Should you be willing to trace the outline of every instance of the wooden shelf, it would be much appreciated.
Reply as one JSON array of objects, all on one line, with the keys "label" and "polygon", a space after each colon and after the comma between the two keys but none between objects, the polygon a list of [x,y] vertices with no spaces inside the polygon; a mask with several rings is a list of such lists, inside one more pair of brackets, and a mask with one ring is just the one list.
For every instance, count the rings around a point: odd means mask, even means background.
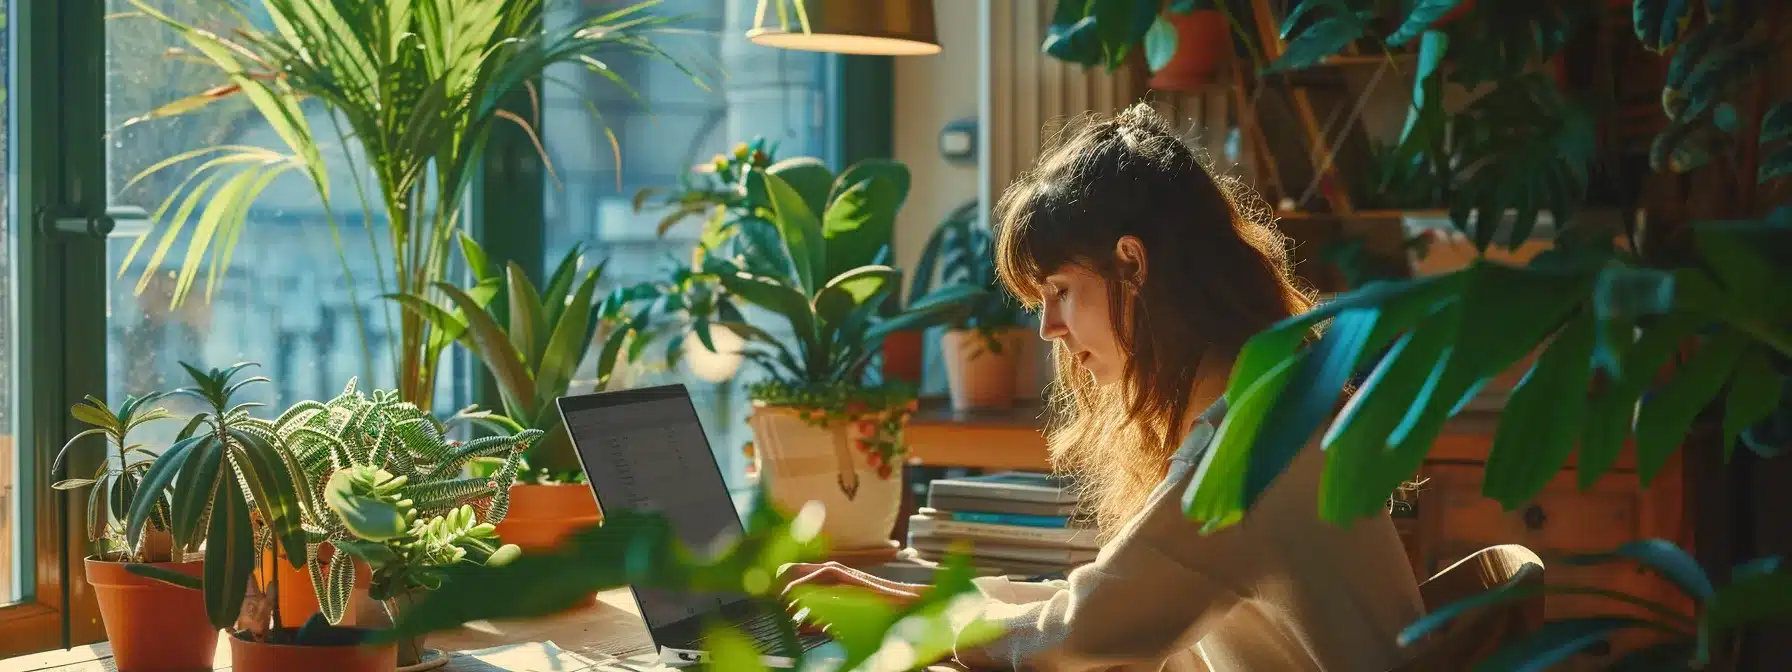
[{"label": "wooden shelf", "polygon": [[1049,470],[1048,454],[1043,434],[1045,407],[1036,400],[1024,400],[1011,409],[996,411],[958,412],[952,410],[946,399],[922,399],[920,409],[912,416],[905,434],[909,447],[909,463],[915,465],[988,469]]}]

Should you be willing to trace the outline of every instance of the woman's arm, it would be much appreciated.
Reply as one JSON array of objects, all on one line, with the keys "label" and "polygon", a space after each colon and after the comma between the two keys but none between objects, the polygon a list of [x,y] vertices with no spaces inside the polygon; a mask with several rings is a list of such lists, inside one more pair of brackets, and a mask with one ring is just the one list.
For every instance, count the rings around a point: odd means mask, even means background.
[{"label": "woman's arm", "polygon": [[1128,664],[1159,662],[1186,650],[1229,614],[1256,577],[1249,526],[1236,525],[1203,537],[1199,525],[1184,518],[1179,498],[1193,469],[1179,466],[1147,503],[1146,509],[1115,537],[1098,560],[1071,573],[1066,586],[1040,601],[1012,605],[998,600],[1006,587],[983,585],[992,598],[978,616],[1007,626],[1009,635],[991,645],[958,649],[958,662],[969,666],[1058,670],[1099,669]]}]

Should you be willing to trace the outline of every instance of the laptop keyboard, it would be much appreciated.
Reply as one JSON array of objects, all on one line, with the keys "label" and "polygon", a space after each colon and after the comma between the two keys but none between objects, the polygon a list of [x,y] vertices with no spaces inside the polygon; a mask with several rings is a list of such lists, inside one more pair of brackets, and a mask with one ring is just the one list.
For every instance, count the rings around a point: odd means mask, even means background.
[{"label": "laptop keyboard", "polygon": [[[762,653],[777,655],[783,654],[779,631],[779,621],[785,617],[761,613],[733,624],[735,628],[756,644],[757,649]],[[800,650],[805,652],[820,647],[832,640],[825,635],[798,631],[796,637]],[[706,637],[698,640],[698,644],[705,643]],[[795,626],[794,621],[786,621]]]}]

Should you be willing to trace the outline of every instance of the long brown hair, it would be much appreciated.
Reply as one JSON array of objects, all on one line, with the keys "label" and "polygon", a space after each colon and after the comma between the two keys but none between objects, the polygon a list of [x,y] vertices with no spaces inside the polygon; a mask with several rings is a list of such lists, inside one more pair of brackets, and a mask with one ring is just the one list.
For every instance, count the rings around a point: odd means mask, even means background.
[{"label": "long brown hair", "polygon": [[[1293,276],[1283,237],[1269,222],[1268,209],[1234,179],[1215,177],[1195,151],[1146,104],[1139,103],[1110,118],[1091,118],[1066,130],[1057,146],[1044,154],[1035,169],[1011,184],[995,209],[998,272],[1006,287],[1031,308],[1039,306],[1041,280],[1067,263],[1083,266],[1106,280],[1114,331],[1128,358],[1122,384],[1102,387],[1080,371],[1062,345],[1054,347],[1053,424],[1047,432],[1054,468],[1078,476],[1084,503],[1106,535],[1137,512],[1162,475],[1192,413],[1190,396],[1197,382],[1230,372],[1200,370],[1201,362],[1228,362],[1249,337],[1280,320],[1309,309],[1314,301]],[[1115,244],[1125,235],[1137,236],[1146,251],[1146,274],[1135,295],[1123,290]]]}]

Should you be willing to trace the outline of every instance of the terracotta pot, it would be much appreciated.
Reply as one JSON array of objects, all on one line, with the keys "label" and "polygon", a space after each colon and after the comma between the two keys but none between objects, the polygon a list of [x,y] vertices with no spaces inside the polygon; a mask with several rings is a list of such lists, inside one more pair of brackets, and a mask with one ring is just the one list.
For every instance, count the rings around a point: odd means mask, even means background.
[{"label": "terracotta pot", "polygon": [[886,381],[902,381],[919,387],[923,376],[924,360],[923,330],[902,330],[888,334],[883,341],[883,364],[882,375]]},{"label": "terracotta pot", "polygon": [[602,518],[592,489],[587,483],[551,485],[513,485],[510,491],[510,503],[507,515],[496,527],[496,532],[503,542],[516,544],[525,552],[536,552],[550,550],[565,536],[582,528],[597,524]]},{"label": "terracotta pot", "polygon": [[[263,554],[261,561],[263,565],[258,577],[270,576],[270,570],[278,573],[279,588],[280,626],[290,628],[301,627],[312,615],[321,612],[316,591],[308,567],[294,569],[287,561],[283,550],[276,554]],[[356,560],[355,585],[351,595],[351,600],[358,596],[365,596],[371,580],[371,570],[363,563]],[[317,562],[326,570],[333,555],[333,547],[326,543],[319,546]],[[346,610],[341,625],[356,625],[353,609]],[[261,578],[263,590],[267,590],[267,581]]]},{"label": "terracotta pot", "polygon": [[[213,668],[219,631],[209,624],[202,592],[165,583],[130,573],[123,563],[101,561],[90,557],[85,560],[86,579],[93,587],[117,669],[126,672],[162,672],[208,670]],[[196,577],[203,576],[203,562],[183,563],[147,563],[155,567]]]},{"label": "terracotta pot", "polygon": [[979,409],[1005,409],[1014,406],[1017,372],[1025,355],[1026,339],[1032,337],[1029,329],[1014,327],[993,332],[991,336],[999,346],[999,351],[989,349],[989,341],[977,330],[950,330],[945,334],[941,345],[948,375],[949,392],[953,408],[960,411]]},{"label": "terracotta pot", "polygon": [[[262,643],[247,639],[240,633],[230,638],[232,662],[232,669],[259,672],[312,672],[326,670],[333,672],[391,672],[397,668],[397,645],[392,643],[380,645],[303,646]],[[338,630],[356,630],[352,628],[334,628]]]},{"label": "terracotta pot", "polygon": [[835,549],[848,550],[875,548],[888,545],[900,508],[903,485],[899,465],[883,464],[858,447],[858,440],[869,435],[858,421],[837,421],[822,428],[809,423],[794,409],[756,403],[748,422],[753,431],[758,469],[774,504],[788,513],[795,513],[809,501],[818,501],[827,509],[822,529]]},{"label": "terracotta pot", "polygon": [[1177,46],[1171,60],[1151,77],[1147,84],[1152,89],[1163,91],[1193,91],[1200,90],[1212,84],[1230,52],[1229,32],[1223,14],[1214,10],[1198,10],[1188,14],[1166,13],[1163,18],[1176,30]]},{"label": "terracotta pot", "polygon": [[[353,604],[358,626],[376,629],[384,629],[392,626],[396,618],[410,609],[420,600],[424,592],[423,588],[413,588],[385,602],[375,600],[368,596],[360,596]],[[425,648],[426,633],[396,642],[397,652],[397,665],[401,667],[410,666],[421,662]]]}]

